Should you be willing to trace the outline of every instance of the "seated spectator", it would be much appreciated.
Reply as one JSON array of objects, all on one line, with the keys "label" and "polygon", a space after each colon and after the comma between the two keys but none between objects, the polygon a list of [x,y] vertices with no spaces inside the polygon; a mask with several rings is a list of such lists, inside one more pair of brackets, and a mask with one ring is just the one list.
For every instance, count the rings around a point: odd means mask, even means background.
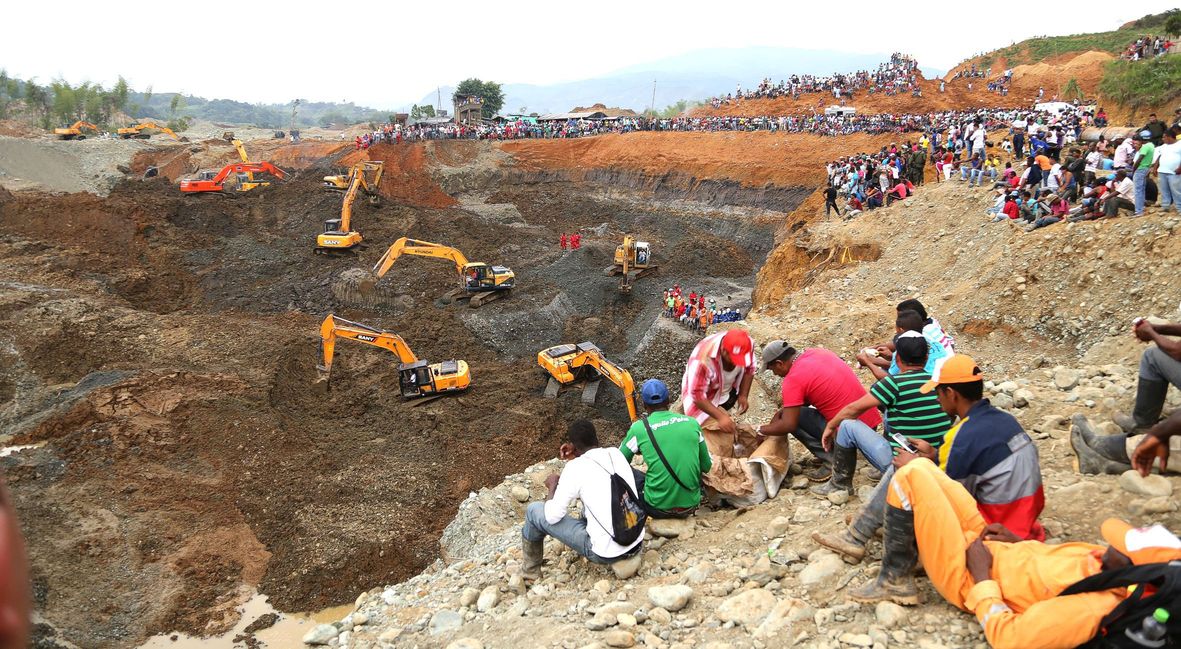
[{"label": "seated spectator", "polygon": [[[613,447],[600,447],[594,426],[589,420],[576,420],[568,427],[567,440],[559,449],[559,457],[567,462],[560,475],[552,473],[545,481],[548,491],[545,502],[533,502],[525,509],[525,523],[522,529],[522,576],[531,581],[540,577],[544,549],[543,542],[546,536],[553,537],[593,563],[612,565],[618,575],[630,576],[638,570],[643,538],[642,533],[625,546],[615,542],[616,532],[613,527],[612,476],[619,476],[636,495],[636,484],[630,466],[619,450]],[[575,499],[582,502],[585,518],[570,517],[568,509]]]},{"label": "seated spectator", "polygon": [[[954,353],[950,351],[951,343],[945,345],[943,341],[924,335],[924,331],[928,325],[927,319],[923,318],[920,312],[912,308],[896,311],[895,336],[908,332],[916,332],[923,336],[928,346],[928,353],[925,359],[924,368],[929,374],[941,359]],[[901,371],[894,354],[893,344],[872,350],[864,350],[858,353],[856,357],[860,365],[867,368],[879,380],[888,375],[896,375]],[[937,323],[934,327],[939,329],[938,336],[945,336]],[[871,355],[870,351],[877,352]]]},{"label": "seated spectator", "polygon": [[1115,172],[1114,178],[1107,183],[1108,189],[1099,200],[1102,211],[1105,218],[1113,218],[1118,217],[1119,209],[1134,210],[1135,206],[1133,201],[1134,195],[1134,183],[1125,170],[1121,169]]},{"label": "seated spectator", "polygon": [[703,484],[703,475],[712,469],[712,461],[699,424],[691,417],[669,411],[669,393],[664,383],[657,379],[649,379],[641,386],[640,398],[646,413],[631,426],[618,449],[629,462],[637,453],[643,457],[647,468],[647,474],[635,470],[635,481],[646,511],[652,518],[683,518],[692,514],[700,504]]},{"label": "seated spectator", "polygon": [[1158,470],[1181,473],[1181,410],[1177,410],[1164,420],[1138,434],[1101,435],[1096,433],[1085,415],[1077,414],[1072,418],[1071,443],[1075,456],[1075,469],[1082,474],[1121,474],[1133,468],[1132,463],[1136,449],[1148,439],[1168,440],[1159,448],[1163,455],[1156,454],[1153,459],[1159,456],[1161,460]]}]

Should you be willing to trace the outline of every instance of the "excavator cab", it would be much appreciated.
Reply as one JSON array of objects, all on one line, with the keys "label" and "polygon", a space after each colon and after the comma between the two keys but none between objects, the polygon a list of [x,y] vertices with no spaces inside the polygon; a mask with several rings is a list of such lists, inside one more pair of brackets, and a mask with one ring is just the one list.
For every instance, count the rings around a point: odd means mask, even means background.
[{"label": "excavator cab", "polygon": [[420,360],[412,363],[402,364],[399,368],[399,378],[401,395],[405,398],[412,398],[420,396],[425,392],[430,393],[435,392],[431,369],[430,365],[425,361]]},{"label": "excavator cab", "polygon": [[465,264],[464,269],[465,286],[468,291],[485,291],[504,290],[512,288],[515,279],[515,275],[512,270],[504,266],[495,266],[477,262]]}]

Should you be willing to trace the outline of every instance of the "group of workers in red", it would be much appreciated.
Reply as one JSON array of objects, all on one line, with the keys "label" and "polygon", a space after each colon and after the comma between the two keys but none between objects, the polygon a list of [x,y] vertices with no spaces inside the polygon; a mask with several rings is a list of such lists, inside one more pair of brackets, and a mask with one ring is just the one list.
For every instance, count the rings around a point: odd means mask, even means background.
[{"label": "group of workers in red", "polygon": [[568,235],[565,233],[560,234],[560,248],[564,250],[568,249],[575,250],[579,249],[581,245],[581,235],[577,233],[573,233]]}]

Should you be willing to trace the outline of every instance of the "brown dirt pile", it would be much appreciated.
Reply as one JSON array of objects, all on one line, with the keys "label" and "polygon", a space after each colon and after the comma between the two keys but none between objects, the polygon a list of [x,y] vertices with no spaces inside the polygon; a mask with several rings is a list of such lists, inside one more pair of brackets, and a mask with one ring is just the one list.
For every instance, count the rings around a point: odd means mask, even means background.
[{"label": "brown dirt pile", "polygon": [[377,144],[368,149],[350,152],[339,160],[340,165],[347,167],[361,160],[380,160],[384,162],[383,176],[379,192],[384,197],[398,202],[420,207],[443,208],[455,205],[457,201],[445,193],[436,181],[431,177],[427,167],[426,142],[400,145]]}]

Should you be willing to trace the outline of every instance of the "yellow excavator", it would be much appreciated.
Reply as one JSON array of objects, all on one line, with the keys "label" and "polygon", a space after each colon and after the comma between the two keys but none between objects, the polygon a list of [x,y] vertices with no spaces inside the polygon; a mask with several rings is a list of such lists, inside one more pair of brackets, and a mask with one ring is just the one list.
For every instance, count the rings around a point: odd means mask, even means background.
[{"label": "yellow excavator", "polygon": [[161,126],[151,121],[147,121],[127,127],[122,128],[118,128],[116,132],[118,136],[124,139],[129,139],[133,138],[140,139],[150,139],[150,134],[141,132],[148,129],[158,130],[169,135],[175,140],[180,140],[181,138],[169,128],[165,126]]},{"label": "yellow excavator", "polygon": [[461,391],[469,387],[471,380],[468,364],[462,360],[453,360],[432,364],[418,358],[402,338],[395,333],[374,328],[329,314],[322,323],[320,330],[320,346],[323,364],[316,367],[320,372],[317,382],[327,389],[331,371],[335,345],[337,338],[356,341],[387,349],[398,357],[399,384],[401,395],[407,399],[440,395],[449,392]]},{"label": "yellow excavator", "polygon": [[98,126],[85,121],[79,120],[69,127],[57,128],[54,129],[54,134],[64,140],[78,139],[79,140],[87,138],[82,132],[83,127],[96,133],[100,132]]},{"label": "yellow excavator", "polygon": [[591,342],[582,342],[575,344],[563,344],[543,350],[538,353],[538,363],[550,376],[544,392],[545,398],[556,398],[562,385],[567,385],[579,380],[586,380],[582,395],[582,402],[587,405],[594,405],[601,378],[605,378],[621,389],[631,422],[638,418],[634,381],[630,373],[605,358],[601,350]]},{"label": "yellow excavator", "polygon": [[470,308],[477,308],[486,303],[508,295],[515,284],[515,274],[510,268],[478,262],[469,262],[462,252],[450,246],[402,237],[390,246],[373,268],[374,280],[366,286],[362,286],[363,291],[368,290],[387,273],[397,259],[403,254],[448,259],[454,263],[459,275],[459,287],[446,295],[450,300],[469,299]]},{"label": "yellow excavator", "polygon": [[649,242],[638,241],[630,235],[625,235],[622,244],[616,248],[613,265],[604,270],[608,276],[621,276],[621,281],[619,289],[621,293],[630,293],[632,288],[630,272],[637,271],[633,279],[638,279],[647,275],[655,273],[658,269],[657,265],[653,262]]},{"label": "yellow excavator", "polygon": [[343,200],[340,217],[326,220],[324,224],[324,231],[318,235],[314,251],[318,254],[330,254],[349,251],[360,245],[363,239],[360,233],[351,229],[352,207],[359,193],[363,191],[369,198],[371,204],[375,204],[378,200],[377,190],[383,174],[383,163],[379,161],[365,161],[357,163],[351,170],[349,185]]}]

